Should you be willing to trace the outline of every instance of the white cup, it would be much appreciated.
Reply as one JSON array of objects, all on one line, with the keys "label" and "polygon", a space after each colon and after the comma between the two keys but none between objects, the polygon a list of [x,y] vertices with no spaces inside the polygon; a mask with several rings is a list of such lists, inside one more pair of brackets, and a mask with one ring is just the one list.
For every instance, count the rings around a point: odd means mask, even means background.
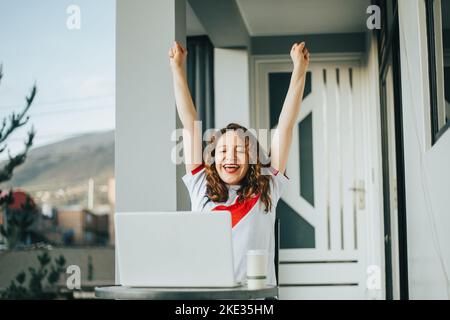
[{"label": "white cup", "polygon": [[260,289],[265,287],[267,283],[267,268],[268,254],[266,250],[249,250],[247,253],[247,285],[249,289]]}]

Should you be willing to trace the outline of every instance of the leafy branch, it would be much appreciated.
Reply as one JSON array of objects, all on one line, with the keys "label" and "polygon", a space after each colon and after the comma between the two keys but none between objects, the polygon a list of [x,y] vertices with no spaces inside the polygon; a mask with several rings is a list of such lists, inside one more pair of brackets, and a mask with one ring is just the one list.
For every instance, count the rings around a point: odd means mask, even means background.
[{"label": "leafy branch", "polygon": [[[5,151],[7,147],[6,140],[14,131],[28,123],[30,117],[26,114],[34,101],[37,91],[36,83],[34,84],[29,95],[25,97],[26,103],[22,111],[16,114],[14,111],[8,117],[3,118],[0,128],[0,154]],[[8,149],[8,154],[9,160],[0,171],[0,183],[11,180],[14,168],[25,162],[26,156],[28,151],[32,146],[34,137],[36,132],[33,127],[28,132],[28,138],[24,141],[25,149],[20,153],[12,157]],[[3,76],[3,67],[0,63],[0,83]]]},{"label": "leafy branch", "polygon": [[32,267],[28,268],[29,281],[26,287],[27,274],[23,271],[20,272],[0,296],[4,299],[53,299],[57,298],[57,291],[55,287],[65,270],[66,259],[62,255],[52,260],[47,251],[44,251],[42,254],[37,256],[39,267],[35,268]]}]

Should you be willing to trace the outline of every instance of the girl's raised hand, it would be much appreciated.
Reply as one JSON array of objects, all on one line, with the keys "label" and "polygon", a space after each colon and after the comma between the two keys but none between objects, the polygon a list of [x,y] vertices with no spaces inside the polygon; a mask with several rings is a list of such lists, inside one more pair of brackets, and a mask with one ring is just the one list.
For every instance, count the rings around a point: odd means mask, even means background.
[{"label": "girl's raised hand", "polygon": [[177,42],[175,41],[174,45],[170,48],[168,53],[171,67],[183,67],[186,59],[187,54],[187,50],[181,45]]},{"label": "girl's raised hand", "polygon": [[309,64],[310,59],[310,55],[308,50],[305,45],[305,41],[300,43],[294,43],[291,49],[290,54],[292,60],[294,65],[294,69],[300,70],[299,71],[302,76],[303,75],[305,74]]}]

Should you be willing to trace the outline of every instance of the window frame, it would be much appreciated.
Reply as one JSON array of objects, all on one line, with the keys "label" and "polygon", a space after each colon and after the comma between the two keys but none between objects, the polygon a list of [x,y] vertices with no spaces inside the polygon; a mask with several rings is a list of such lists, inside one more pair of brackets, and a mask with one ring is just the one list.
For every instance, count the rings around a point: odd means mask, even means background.
[{"label": "window frame", "polygon": [[[442,122],[446,120],[444,119],[440,121],[440,117],[445,116],[445,105],[444,80],[445,53],[442,44],[442,22],[440,16],[438,20],[435,19],[435,13],[436,3],[439,7],[439,13],[441,10],[441,0],[424,0],[426,9],[427,46],[428,50],[429,87],[430,99],[431,136],[432,141],[431,142],[432,146],[436,143],[441,136],[445,133],[450,126],[450,121]],[[442,75],[440,76],[436,70],[442,69]],[[438,44],[441,48],[436,48]]]}]

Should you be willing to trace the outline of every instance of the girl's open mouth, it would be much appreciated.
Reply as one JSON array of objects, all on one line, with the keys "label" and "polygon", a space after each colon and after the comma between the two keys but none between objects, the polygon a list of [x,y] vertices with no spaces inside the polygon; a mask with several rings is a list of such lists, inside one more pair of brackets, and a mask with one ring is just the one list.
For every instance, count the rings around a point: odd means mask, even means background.
[{"label": "girl's open mouth", "polygon": [[231,174],[235,173],[236,172],[237,172],[240,167],[239,165],[235,164],[226,164],[224,165],[223,166],[223,167],[226,173]]}]

